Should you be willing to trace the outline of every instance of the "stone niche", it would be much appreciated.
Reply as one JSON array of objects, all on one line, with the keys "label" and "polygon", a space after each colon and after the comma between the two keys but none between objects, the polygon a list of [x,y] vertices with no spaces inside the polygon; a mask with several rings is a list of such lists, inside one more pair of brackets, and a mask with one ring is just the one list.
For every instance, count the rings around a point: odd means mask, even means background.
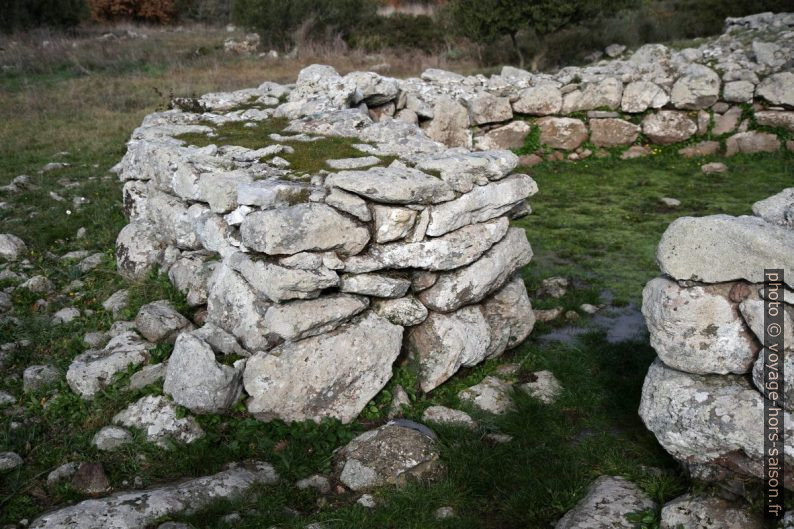
[{"label": "stone niche", "polygon": [[[195,307],[207,306],[202,327],[181,333],[169,361],[163,389],[179,404],[197,413],[221,413],[243,397],[251,414],[263,420],[316,421],[329,417],[350,423],[390,379],[396,362],[416,370],[422,390],[432,391],[464,366],[472,366],[520,344],[531,331],[535,320],[520,271],[533,257],[524,230],[510,226],[510,219],[530,213],[527,199],[537,192],[536,182],[526,174],[513,174],[519,158],[508,150],[472,152],[464,148],[450,148],[429,138],[419,126],[383,115],[373,122],[370,109],[393,105],[406,97],[394,80],[360,71],[343,77],[327,66],[304,68],[295,86],[265,83],[259,88],[205,96],[191,104],[192,112],[173,110],[147,116],[128,144],[128,151],[116,170],[124,184],[124,205],[130,221],[117,238],[118,271],[131,281],[142,278],[156,268],[165,273]],[[347,157],[322,160],[322,168],[300,165],[295,157],[328,149],[329,138],[346,144]],[[230,145],[218,130],[231,130],[261,139],[261,145]]]},{"label": "stone niche", "polygon": [[639,412],[646,425],[669,453],[687,467],[695,478],[708,481],[727,481],[763,477],[763,419],[765,396],[763,386],[765,350],[762,346],[765,290],[763,280],[764,268],[782,268],[785,274],[784,303],[784,400],[786,488],[794,490],[794,422],[790,416],[794,403],[794,340],[794,253],[794,187],[752,205],[754,216],[715,215],[700,218],[680,217],[667,228],[658,247],[657,258],[664,276],[651,280],[643,291],[643,311],[650,334],[651,344],[658,354],[645,379]]}]

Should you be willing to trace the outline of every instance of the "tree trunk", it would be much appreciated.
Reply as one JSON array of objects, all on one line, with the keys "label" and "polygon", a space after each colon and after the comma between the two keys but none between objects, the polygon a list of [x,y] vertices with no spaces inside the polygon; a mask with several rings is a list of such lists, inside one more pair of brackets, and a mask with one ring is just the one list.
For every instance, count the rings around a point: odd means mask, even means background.
[{"label": "tree trunk", "polygon": [[517,32],[511,32],[510,35],[511,40],[514,50],[518,56],[519,60],[519,67],[523,69],[525,66],[525,61],[524,56],[518,44],[517,39]]}]

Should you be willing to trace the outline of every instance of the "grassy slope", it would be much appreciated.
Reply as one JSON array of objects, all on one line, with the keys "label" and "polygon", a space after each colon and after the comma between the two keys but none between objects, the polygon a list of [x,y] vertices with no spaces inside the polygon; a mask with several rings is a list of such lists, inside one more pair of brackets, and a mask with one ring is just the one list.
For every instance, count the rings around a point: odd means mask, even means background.
[{"label": "grassy slope", "polygon": [[[227,462],[251,457],[272,461],[284,478],[279,486],[267,489],[260,499],[219,506],[191,519],[197,527],[216,527],[218,518],[233,508],[245,514],[241,527],[302,527],[315,520],[337,528],[391,527],[400,529],[442,527],[543,528],[572,506],[595,477],[606,472],[629,476],[662,500],[687,485],[636,415],[640,386],[653,352],[645,342],[611,346],[598,334],[588,335],[577,347],[542,343],[534,337],[500,361],[522,361],[523,372],[550,368],[566,388],[560,402],[548,407],[516,394],[517,411],[500,418],[480,417],[486,429],[514,435],[513,443],[494,445],[480,433],[438,428],[449,475],[442,483],[377,494],[381,506],[372,512],[350,504],[351,497],[332,497],[318,513],[315,495],[292,488],[295,479],[329,468],[331,451],[357,432],[382,421],[389,388],[364,412],[362,421],[352,426],[262,424],[236,412],[232,417],[209,416],[199,418],[209,436],[195,444],[162,451],[142,441],[112,455],[98,453],[90,444],[91,437],[113,414],[154,387],[135,394],[123,391],[124,379],[89,404],[80,400],[64,384],[38,395],[22,396],[20,374],[32,363],[53,363],[63,370],[82,349],[81,337],[86,331],[106,329],[112,319],[101,310],[101,302],[124,283],[114,273],[111,247],[124,222],[120,207],[120,187],[106,172],[123,155],[123,143],[143,116],[164,102],[156,92],[182,95],[254,85],[266,77],[290,78],[295,71],[269,72],[253,61],[227,59],[222,56],[145,71],[113,72],[84,77],[35,76],[7,79],[0,94],[0,183],[4,184],[20,173],[32,174],[39,189],[4,198],[10,205],[0,211],[1,231],[19,234],[32,248],[30,275],[38,272],[52,278],[59,293],[72,279],[82,278],[84,285],[50,297],[51,311],[67,304],[96,312],[65,326],[51,327],[44,312],[34,309],[35,295],[15,293],[13,313],[22,324],[0,324],[0,344],[25,338],[32,344],[10,355],[0,385],[20,398],[21,407],[0,416],[0,449],[18,451],[27,462],[21,470],[0,476],[0,523],[34,517],[43,510],[81,497],[64,484],[50,491],[44,482],[47,472],[68,460],[102,460],[115,489],[129,488],[137,477],[142,485],[213,472]],[[748,213],[752,202],[791,184],[792,159],[790,154],[731,158],[729,174],[705,177],[698,170],[700,162],[665,155],[633,161],[595,160],[577,164],[546,164],[527,170],[538,180],[540,191],[533,201],[535,214],[517,223],[526,228],[537,256],[524,272],[531,291],[544,276],[563,275],[580,281],[560,303],[568,308],[595,301],[602,288],[611,290],[619,301],[637,301],[643,282],[656,274],[653,249],[668,222],[681,214]],[[476,382],[498,365],[493,361],[461,374],[428,397],[416,395],[409,415],[416,418],[430,404],[458,405],[456,391]],[[85,275],[47,255],[76,249],[103,251],[107,255],[102,267]],[[169,297],[181,307],[181,299],[165,281],[154,278],[137,286],[128,317],[144,302]],[[452,521],[436,521],[431,513],[443,505],[453,505],[460,517]],[[663,211],[656,201],[661,195],[678,198],[684,203],[678,211]],[[68,161],[71,168],[39,175],[37,170],[49,161]],[[75,195],[91,200],[78,211],[70,203]],[[410,374],[400,369],[395,380],[410,385]],[[60,203],[47,196],[52,189],[68,199]],[[75,239],[80,226],[88,229],[87,239]],[[293,517],[284,507],[312,514]],[[63,179],[79,183],[79,187],[63,188]],[[168,354],[170,348],[160,346],[158,359]],[[558,304],[538,299],[540,308]],[[661,476],[647,467],[662,468]],[[542,325],[535,336],[551,326]]]}]

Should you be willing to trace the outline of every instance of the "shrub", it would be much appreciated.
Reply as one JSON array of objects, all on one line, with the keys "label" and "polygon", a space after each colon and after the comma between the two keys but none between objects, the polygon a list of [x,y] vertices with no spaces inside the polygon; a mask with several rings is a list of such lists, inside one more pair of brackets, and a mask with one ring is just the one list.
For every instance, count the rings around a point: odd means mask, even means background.
[{"label": "shrub", "polygon": [[397,13],[386,17],[376,17],[369,23],[361,27],[351,35],[350,44],[370,51],[374,51],[386,48],[406,48],[417,49],[427,52],[437,51],[445,42],[445,32],[441,24],[431,17],[422,15],[418,16]]},{"label": "shrub", "polygon": [[355,30],[374,20],[377,15],[377,0],[324,0],[320,2],[313,0],[236,0],[232,7],[232,18],[234,22],[257,31],[260,35],[263,42],[271,47],[285,49],[294,44],[294,34],[300,29],[303,36],[311,40],[329,41],[337,35],[348,41]]},{"label": "shrub", "polygon": [[159,23],[169,23],[177,18],[180,8],[185,8],[176,0],[89,0],[92,18],[102,21],[128,20]]},{"label": "shrub", "polygon": [[87,16],[88,10],[85,0],[3,0],[3,4],[0,8],[0,30],[6,32],[40,26],[65,27],[71,27],[77,25]]}]

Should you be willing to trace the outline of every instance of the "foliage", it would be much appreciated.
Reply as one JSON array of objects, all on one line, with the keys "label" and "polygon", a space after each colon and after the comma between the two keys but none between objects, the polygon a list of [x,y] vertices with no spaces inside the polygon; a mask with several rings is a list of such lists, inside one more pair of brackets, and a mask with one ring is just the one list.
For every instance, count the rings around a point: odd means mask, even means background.
[{"label": "foliage", "polygon": [[83,21],[89,12],[85,0],[3,0],[0,10],[0,31],[6,32],[40,26],[65,27],[72,27]]},{"label": "foliage", "polygon": [[169,23],[177,18],[181,6],[179,0],[89,0],[92,18],[103,21],[122,20],[130,20],[160,23]]},{"label": "foliage", "polygon": [[397,49],[405,48],[416,49],[426,52],[433,52],[439,50],[445,42],[445,31],[441,24],[432,17],[422,15],[418,16],[397,13],[387,17],[374,17],[371,23],[364,25],[351,35],[350,42],[353,46],[363,48],[369,51],[379,50],[388,48]]},{"label": "foliage", "polygon": [[353,32],[376,17],[377,2],[373,0],[326,0],[322,2],[311,0],[236,0],[232,7],[232,18],[234,22],[257,31],[268,46],[276,48],[287,49],[295,43],[296,38],[295,34],[299,31],[310,40],[328,41],[337,36],[347,40]]}]

